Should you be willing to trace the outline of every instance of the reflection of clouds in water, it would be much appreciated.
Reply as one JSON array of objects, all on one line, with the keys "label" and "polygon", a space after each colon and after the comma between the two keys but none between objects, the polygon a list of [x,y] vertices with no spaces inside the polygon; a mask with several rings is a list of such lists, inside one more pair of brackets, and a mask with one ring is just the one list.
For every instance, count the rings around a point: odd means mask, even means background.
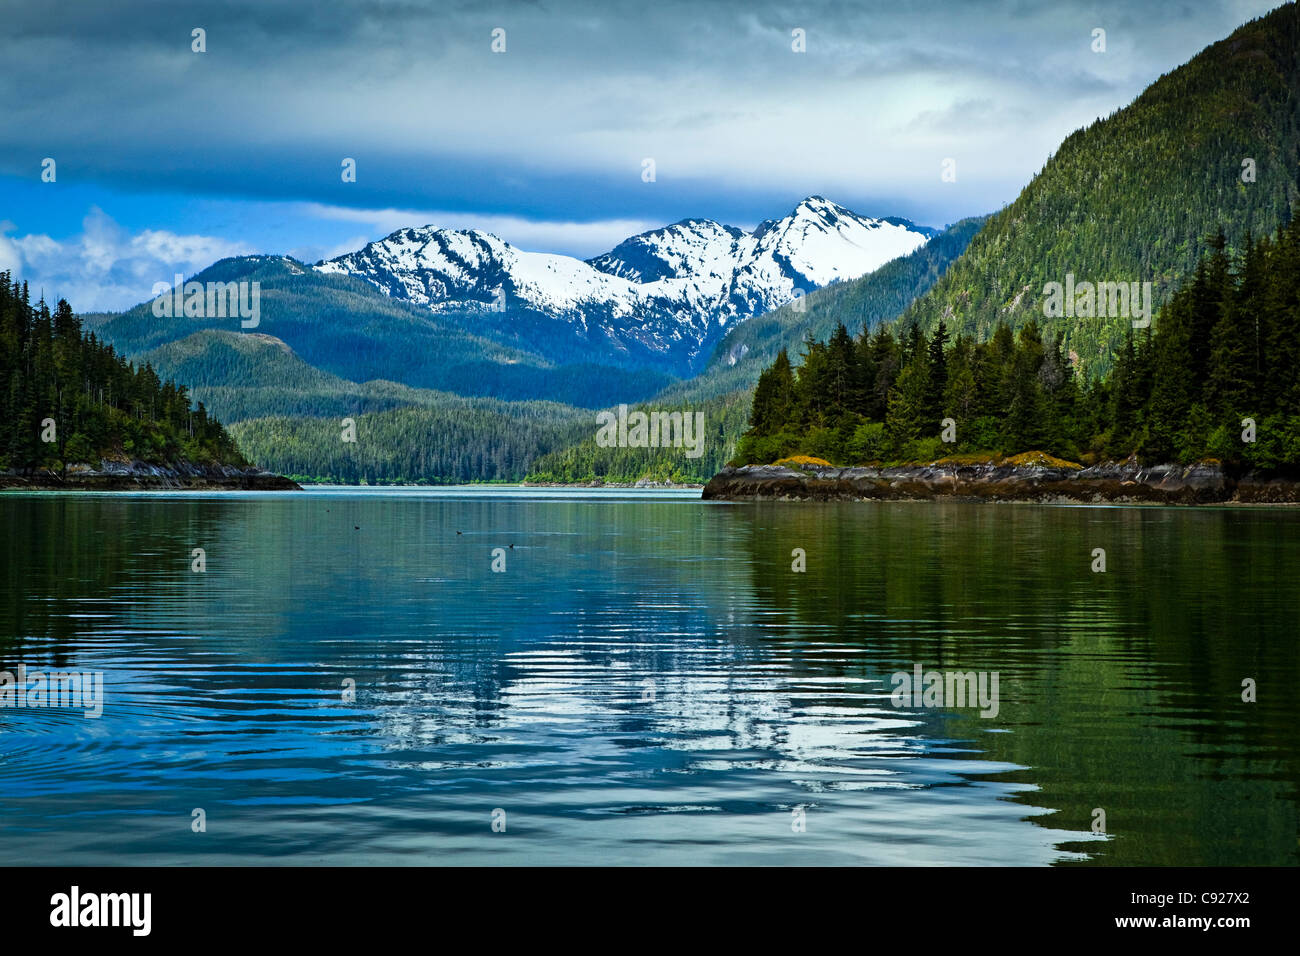
[{"label": "reflection of clouds in water", "polygon": [[[107,701],[100,721],[0,714],[0,854],[19,859],[34,832],[84,862],[129,852],[168,862],[263,861],[276,854],[340,862],[390,862],[441,854],[466,862],[1050,863],[1087,852],[1177,858],[1214,851],[1239,859],[1265,852],[1294,820],[1291,792],[1252,758],[1280,747],[1288,703],[1261,699],[1256,736],[1206,718],[1204,684],[1246,644],[1273,673],[1290,673],[1283,637],[1299,585],[1286,574],[1285,514],[857,505],[778,508],[711,507],[706,503],[504,498],[476,492],[463,501],[433,494],[0,499],[22,596],[5,598],[6,628],[43,642],[66,668],[104,670]],[[894,708],[888,675],[919,660],[938,670],[999,669],[1003,709],[993,721],[969,711]],[[1099,591],[1085,563],[1065,561],[1101,534],[1141,572]],[[1232,823],[1251,833],[1250,846],[1187,841],[1179,827],[1203,827],[1199,808],[1248,806]],[[201,851],[170,829],[172,807],[209,809],[209,840]],[[1088,812],[1101,805],[1139,837],[1103,842],[1087,832]],[[486,545],[507,532],[516,544],[506,575],[488,572]],[[813,541],[807,575],[790,574],[788,541]],[[1244,540],[1262,556],[1248,580],[1232,570]],[[1214,621],[1189,616],[1187,593],[1211,595]],[[190,574],[188,553],[196,540],[208,548],[208,573]],[[495,839],[488,814],[506,807],[510,830]],[[49,562],[22,559],[51,530]],[[807,832],[791,833],[791,808],[806,810]],[[341,699],[346,678],[356,680],[356,702]],[[1193,666],[1195,642],[1216,652]],[[1178,550],[1190,527],[1199,548]]]},{"label": "reflection of clouds in water", "polygon": [[[671,644],[659,650],[677,653],[677,666],[700,669],[687,675],[641,669],[651,644],[636,647],[637,658],[593,665],[585,647],[539,648],[504,654],[499,661],[475,663],[502,672],[493,706],[484,709],[472,693],[478,682],[443,678],[431,682],[426,675],[443,667],[443,658],[431,654],[409,678],[377,689],[372,698],[373,714],[390,748],[486,743],[515,746],[538,734],[582,760],[607,759],[628,763],[628,772],[639,772],[635,751],[649,748],[688,755],[678,770],[756,769],[784,774],[823,773],[829,778],[809,786],[835,786],[834,776],[881,778],[879,785],[920,786],[931,781],[887,779],[909,773],[903,758],[923,756],[929,751],[924,722],[892,707],[879,679],[809,680],[806,676],[782,677],[766,662],[739,663],[718,653],[690,654]],[[544,765],[553,755],[546,750],[521,752],[522,763]],[[617,652],[618,645],[598,641],[602,656]],[[645,679],[654,680],[654,698],[645,700]],[[983,773],[995,770],[989,763],[980,763]]]}]

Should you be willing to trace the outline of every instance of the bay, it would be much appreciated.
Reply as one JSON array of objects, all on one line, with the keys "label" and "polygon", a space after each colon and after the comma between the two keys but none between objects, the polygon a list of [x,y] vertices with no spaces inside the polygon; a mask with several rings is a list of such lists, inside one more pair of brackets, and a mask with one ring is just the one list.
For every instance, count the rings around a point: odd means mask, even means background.
[{"label": "bay", "polygon": [[[1124,865],[1297,864],[1300,513],[1286,509],[1069,507],[942,502],[702,503],[697,490],[539,489],[488,487],[424,489],[327,488],[297,493],[0,494],[0,669],[102,671],[105,701],[98,720],[71,708],[0,708],[0,863],[676,864]],[[963,706],[897,705],[892,674],[922,670],[998,674],[997,716]],[[1241,700],[1245,679],[1257,682],[1256,701]],[[203,548],[207,569],[193,572],[193,548]],[[1096,548],[1106,551],[1106,572],[1093,572]],[[807,571],[791,570],[802,548]]]}]

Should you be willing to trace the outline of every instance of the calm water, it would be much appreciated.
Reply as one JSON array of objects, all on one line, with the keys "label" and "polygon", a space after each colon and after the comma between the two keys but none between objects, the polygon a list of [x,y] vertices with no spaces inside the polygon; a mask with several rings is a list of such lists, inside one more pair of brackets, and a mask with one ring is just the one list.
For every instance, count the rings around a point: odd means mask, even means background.
[{"label": "calm water", "polygon": [[[0,709],[0,864],[202,863],[1297,864],[1300,511],[1091,508],[941,503],[717,504],[678,493],[334,490],[299,494],[0,494],[0,669],[103,671],[105,705],[99,720],[67,709]],[[1000,711],[992,720],[967,707],[894,707],[890,673],[924,669],[998,672]],[[791,572],[792,548],[807,550],[807,573]],[[1258,702],[1241,702],[1242,679],[1258,681]],[[1107,573],[1091,572],[1093,548],[1106,549]],[[1106,811],[1106,835],[1092,833],[1094,807]],[[206,549],[206,572],[190,570],[194,547]],[[194,809],[205,811],[207,832],[192,832]],[[504,548],[505,571],[492,572],[493,548]],[[505,833],[492,830],[495,809],[505,810]]]}]

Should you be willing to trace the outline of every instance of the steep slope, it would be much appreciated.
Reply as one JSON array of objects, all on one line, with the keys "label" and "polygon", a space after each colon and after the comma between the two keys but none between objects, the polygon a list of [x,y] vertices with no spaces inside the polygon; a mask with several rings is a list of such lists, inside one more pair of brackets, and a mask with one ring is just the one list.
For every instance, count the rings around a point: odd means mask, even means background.
[{"label": "steep slope", "polygon": [[[1015,336],[1003,325],[990,341],[974,343],[964,337],[949,343],[941,332],[928,339],[913,327],[900,343],[889,326],[855,340],[840,326],[826,342],[811,343],[796,374],[789,362],[779,361],[762,374],[754,392],[750,429],[740,441],[736,458],[740,464],[766,464],[791,455],[807,455],[840,465],[870,462],[987,462],[1009,457],[1009,464],[1039,463],[1070,471],[1070,462],[1102,465],[1095,488],[1103,497],[1128,495],[1119,483],[1134,477],[1113,464],[1134,457],[1147,466],[1210,466],[1200,480],[1181,486],[1176,472],[1171,486],[1161,481],[1152,499],[1226,501],[1243,468],[1292,475],[1300,462],[1300,222],[1294,219],[1271,236],[1252,242],[1235,258],[1218,247],[1202,261],[1161,312],[1153,333],[1127,342],[1109,378],[1079,383],[1057,344],[1045,343],[1031,324]],[[1243,500],[1294,501],[1294,488],[1277,496],[1253,491]]]},{"label": "steep slope", "polygon": [[763,368],[768,367],[782,348],[792,356],[798,355],[805,338],[826,339],[840,321],[856,332],[895,318],[931,287],[962,254],[985,223],[988,217],[974,217],[956,222],[914,252],[891,261],[870,274],[852,282],[837,283],[810,293],[803,301],[801,310],[789,304],[730,328],[713,351],[706,369],[697,377],[669,385],[657,398],[716,395],[739,388],[752,388]]},{"label": "steep slope", "polygon": [[867,276],[811,292],[803,299],[801,311],[790,304],[732,327],[716,347],[705,371],[695,378],[675,383],[644,403],[623,399],[635,407],[662,410],[686,409],[703,413],[706,427],[703,453],[697,460],[686,459],[679,449],[649,448],[600,448],[595,441],[594,415],[585,417],[586,428],[575,443],[539,457],[530,472],[535,480],[577,481],[597,477],[619,480],[643,478],[704,481],[735,455],[737,441],[747,428],[753,387],[759,376],[783,348],[798,360],[805,338],[825,339],[841,321],[857,330],[870,329],[902,312],[916,297],[924,293],[964,251],[985,220],[976,217],[958,222],[912,253],[889,262]]},{"label": "steep slope", "polygon": [[686,278],[695,275],[705,275],[735,255],[736,244],[747,236],[742,230],[709,220],[687,219],[668,226],[628,238],[610,251],[586,261],[596,270],[637,283],[652,283],[663,279]]},{"label": "steep slope", "polygon": [[[653,370],[624,371],[609,363],[561,365],[492,338],[485,330],[469,328],[457,313],[436,313],[385,295],[369,283],[345,275],[324,275],[288,257],[251,256],[222,260],[190,279],[199,282],[260,282],[260,322],[245,334],[270,335],[286,345],[301,361],[325,374],[355,383],[376,380],[399,381],[407,386],[510,400],[542,399],[596,406],[631,391],[650,396],[672,379]],[[237,369],[230,362],[231,340],[209,335],[218,332],[241,335],[239,319],[199,317],[158,318],[153,314],[151,301],[123,313],[87,316],[87,324],[124,354],[136,358],[201,332],[212,349],[204,350],[202,337],[178,352],[153,356],[166,366],[187,353],[184,381],[236,389],[248,387],[253,371],[246,361]],[[227,405],[225,413],[233,418],[284,413],[286,408],[243,401],[237,414]],[[256,352],[258,360],[275,357],[272,352]]]},{"label": "steep slope", "polygon": [[[900,220],[868,220],[815,196],[783,219],[767,221],[751,233],[696,219],[632,238],[591,262],[519,251],[482,234],[405,230],[361,252],[352,264],[370,277],[323,265],[315,269],[283,256],[247,256],[219,261],[190,281],[260,283],[260,321],[254,329],[241,330],[239,318],[156,317],[149,301],[121,314],[89,317],[98,334],[121,352],[183,382],[269,467],[306,476],[420,480],[520,478],[541,454],[591,438],[592,410],[662,394],[673,378],[642,364],[673,365],[674,355],[704,365],[713,341],[737,335],[747,317],[808,289],[807,310],[786,309],[783,318],[761,320],[760,331],[777,322],[776,340],[798,342],[809,319],[817,330],[845,307],[872,321],[891,315],[936,274],[934,261],[949,259],[950,237],[930,248],[931,231]],[[748,362],[719,362],[686,401],[709,401],[709,466],[743,430],[747,388],[757,374],[761,347]],[[910,267],[885,266],[879,288],[892,290],[875,304],[856,298],[842,278],[875,268],[897,248],[917,250]],[[386,444],[339,448],[339,422],[349,416]],[[539,306],[496,312],[491,307],[497,289],[506,288]],[[455,434],[459,449],[429,437]],[[674,336],[667,355],[661,348],[664,334]]]},{"label": "steep slope", "polygon": [[503,342],[516,344],[555,361],[603,360],[685,374],[701,365],[728,325],[775,308],[827,283],[856,278],[924,244],[934,232],[897,218],[870,220],[820,197],[810,197],[782,219],[765,221],[752,234],[707,220],[687,220],[628,239],[608,253],[585,262],[567,256],[522,251],[495,236],[473,230],[403,229],[354,253],[317,264],[319,273],[360,277],[388,296],[425,307],[433,314],[458,314]]},{"label": "steep slope", "polygon": [[[1050,334],[1060,334],[1085,370],[1104,372],[1132,319],[1123,317],[1046,319],[1044,315],[1044,287],[1073,275],[1076,282],[1152,281],[1156,309],[1191,271],[1222,224],[1232,249],[1239,248],[1247,231],[1258,237],[1273,232],[1300,195],[1300,9],[1288,4],[1244,26],[1151,85],[1133,104],[1069,136],[1043,169],[1010,206],[993,215],[962,258],[900,321],[918,322],[928,331],[942,319],[950,330],[986,339],[1001,318],[1018,327],[1034,319]],[[1247,160],[1253,160],[1254,182],[1249,179]]]},{"label": "steep slope", "polygon": [[11,283],[11,273],[0,271],[0,380],[7,386],[0,393],[0,471],[12,470],[27,475],[38,469],[66,470],[71,465],[98,466],[102,460],[139,460],[151,465],[229,465],[244,468],[248,463],[218,420],[209,416],[201,402],[196,408],[186,387],[164,379],[147,365],[133,366],[87,331],[66,301],[60,301],[52,314],[44,301],[33,306],[25,284]]}]

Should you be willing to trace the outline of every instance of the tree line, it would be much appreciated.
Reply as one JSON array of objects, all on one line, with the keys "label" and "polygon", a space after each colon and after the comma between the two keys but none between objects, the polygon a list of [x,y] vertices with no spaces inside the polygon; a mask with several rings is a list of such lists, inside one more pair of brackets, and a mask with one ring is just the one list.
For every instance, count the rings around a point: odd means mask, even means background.
[{"label": "tree line", "polygon": [[0,469],[28,472],[41,468],[62,469],[77,462],[97,465],[102,458],[135,459],[159,465],[177,462],[248,464],[220,423],[208,415],[202,403],[193,408],[186,386],[161,380],[151,365],[130,363],[92,333],[84,334],[81,322],[64,299],[59,301],[52,313],[43,299],[33,305],[26,283],[17,284],[8,271],[0,273]]},{"label": "tree line", "polygon": [[915,322],[903,325],[900,335],[888,324],[854,338],[841,323],[825,342],[807,339],[802,363],[796,370],[784,349],[756,383],[748,430],[738,446],[737,462],[755,464],[802,453],[837,463],[928,461],[955,454],[1013,455],[1033,449],[1082,464],[1135,457],[1144,462],[1189,462],[1208,460],[1266,469],[1300,465],[1300,219],[1293,219],[1259,242],[1247,236],[1238,255],[1230,253],[1222,231],[1205,241],[1207,249],[1191,276],[1169,300],[1150,329],[1127,331],[1109,376],[1080,376],[1077,357],[1031,320],[1014,333],[1004,321],[984,343],[950,333],[942,320],[928,337]]},{"label": "tree line", "polygon": [[548,449],[575,440],[579,426],[571,408],[546,402],[504,403],[489,399],[450,398],[432,407],[406,407],[352,416],[344,419],[270,417],[234,423],[231,428],[242,446],[263,466],[301,481],[327,481],[351,484],[441,484],[480,481],[519,481],[535,460]]}]

